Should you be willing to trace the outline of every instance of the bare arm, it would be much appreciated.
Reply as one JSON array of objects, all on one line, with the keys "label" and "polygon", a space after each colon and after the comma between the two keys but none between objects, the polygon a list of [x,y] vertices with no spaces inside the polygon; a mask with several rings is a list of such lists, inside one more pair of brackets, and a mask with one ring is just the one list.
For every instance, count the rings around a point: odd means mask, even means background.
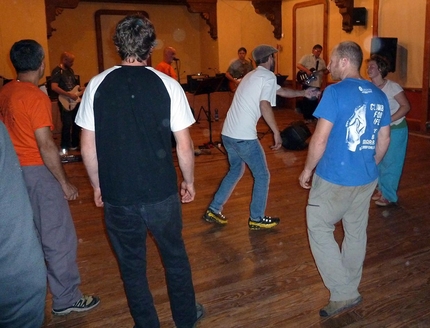
[{"label": "bare arm", "polygon": [[98,162],[95,141],[95,132],[90,130],[82,129],[81,138],[81,153],[83,160],[85,166],[92,186],[94,191],[94,201],[97,207],[103,207],[103,203],[99,181],[98,168]]},{"label": "bare arm", "polygon": [[264,119],[272,131],[274,136],[274,145],[270,147],[272,148],[270,149],[276,150],[281,148],[282,144],[282,140],[280,134],[274,115],[272,108],[269,102],[267,101],[260,101],[260,110]]},{"label": "bare arm", "polygon": [[309,75],[313,74],[312,73],[312,71],[311,71],[303,65],[299,63],[298,63],[296,67],[300,70],[304,71]]},{"label": "bare arm", "polygon": [[410,104],[403,90],[402,92],[401,92],[394,96],[394,99],[398,102],[400,106],[396,113],[395,113],[391,116],[391,120],[392,122],[397,120],[403,117],[409,112],[410,108]]},{"label": "bare arm", "polygon": [[310,141],[308,153],[304,169],[299,177],[299,181],[301,186],[306,189],[311,189],[310,180],[314,169],[323,155],[325,151],[328,139],[333,126],[333,124],[329,121],[321,118],[318,122],[314,133]]},{"label": "bare arm", "polygon": [[58,181],[62,188],[64,194],[64,198],[68,200],[75,200],[78,196],[78,189],[73,185],[69,181],[67,177],[61,162],[57,147],[53,139],[52,134],[49,127],[43,127],[35,130],[35,135],[38,147],[43,161],[45,165]]},{"label": "bare arm", "polygon": [[375,160],[377,165],[381,161],[385,154],[388,148],[390,141],[390,126],[386,126],[379,129],[376,147]]},{"label": "bare arm", "polygon": [[194,179],[194,155],[193,142],[189,133],[189,129],[187,128],[173,133],[176,141],[176,148],[178,159],[179,165],[183,178],[180,188],[181,200],[184,203],[188,203],[194,200],[195,196]]},{"label": "bare arm", "polygon": [[302,97],[310,98],[317,97],[320,95],[320,91],[318,89],[314,88],[309,88],[305,90],[297,90],[286,88],[282,88],[278,89],[276,94],[279,96],[287,98]]},{"label": "bare arm", "polygon": [[[54,81],[51,85],[51,87],[52,91],[53,91],[60,95],[71,98],[71,99],[76,100],[80,97],[74,93],[66,91],[59,87],[58,83],[54,83]],[[79,87],[79,91],[82,92],[85,90],[85,87]]]},{"label": "bare arm", "polygon": [[225,74],[225,76],[229,81],[234,82],[238,84],[241,81],[236,79],[227,71]]}]

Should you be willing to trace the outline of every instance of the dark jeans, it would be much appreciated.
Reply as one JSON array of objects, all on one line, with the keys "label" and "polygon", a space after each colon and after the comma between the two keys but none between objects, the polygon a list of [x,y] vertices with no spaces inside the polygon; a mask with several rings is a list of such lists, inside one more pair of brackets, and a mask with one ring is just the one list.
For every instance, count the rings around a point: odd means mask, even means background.
[{"label": "dark jeans", "polygon": [[81,128],[77,125],[76,125],[74,121],[78,111],[79,105],[71,111],[65,111],[61,104],[59,103],[62,124],[61,141],[61,149],[67,149],[73,147],[80,147],[80,134]]},{"label": "dark jeans", "polygon": [[105,202],[104,207],[106,225],[108,234],[114,250],[117,256],[131,314],[134,320],[136,328],[159,328],[160,324],[149,288],[146,273],[147,262],[146,257],[146,238],[149,231],[152,235],[158,247],[165,270],[166,280],[173,320],[178,328],[192,328],[197,318],[195,296],[190,266],[182,236],[182,221],[181,206],[178,193],[157,204],[140,204],[125,206],[115,206]]}]

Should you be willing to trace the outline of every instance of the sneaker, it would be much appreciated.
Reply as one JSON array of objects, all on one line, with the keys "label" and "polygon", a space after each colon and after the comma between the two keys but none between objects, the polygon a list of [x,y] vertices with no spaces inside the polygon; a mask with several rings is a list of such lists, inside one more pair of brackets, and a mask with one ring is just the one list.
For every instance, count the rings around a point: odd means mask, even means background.
[{"label": "sneaker", "polygon": [[329,317],[354,307],[362,302],[362,298],[363,297],[359,296],[356,298],[343,301],[330,301],[324,308],[320,309],[319,314],[322,317]]},{"label": "sneaker", "polygon": [[255,230],[268,229],[272,228],[276,226],[280,223],[280,219],[275,217],[265,216],[261,218],[260,217],[260,221],[253,221],[250,216],[248,221],[248,225],[251,230]]},{"label": "sneaker", "polygon": [[371,199],[377,201],[375,200],[379,200],[382,197],[382,193],[378,190],[376,188],[375,192],[371,198]]},{"label": "sneaker", "polygon": [[100,302],[100,298],[96,296],[84,295],[79,299],[79,300],[69,307],[61,309],[52,309],[52,314],[60,316],[62,315],[66,315],[72,312],[83,312],[88,311],[96,307]]},{"label": "sneaker", "polygon": [[196,327],[198,322],[204,317],[205,313],[205,311],[203,305],[199,303],[196,303],[197,317],[197,319],[193,326],[193,328],[195,328]]},{"label": "sneaker", "polygon": [[393,207],[398,205],[398,203],[396,202],[391,202],[383,197],[382,195],[378,200],[375,201],[375,204],[380,207]]},{"label": "sneaker", "polygon": [[[204,307],[199,303],[196,302],[196,305],[197,319],[193,325],[192,328],[198,327],[197,326],[198,322],[204,317],[205,313]],[[177,327],[176,325],[175,328]],[[134,328],[136,328],[135,326]]]},{"label": "sneaker", "polygon": [[220,212],[216,213],[211,209],[209,207],[203,217],[204,220],[211,223],[216,223],[220,225],[225,225],[229,222],[228,221],[224,215]]}]

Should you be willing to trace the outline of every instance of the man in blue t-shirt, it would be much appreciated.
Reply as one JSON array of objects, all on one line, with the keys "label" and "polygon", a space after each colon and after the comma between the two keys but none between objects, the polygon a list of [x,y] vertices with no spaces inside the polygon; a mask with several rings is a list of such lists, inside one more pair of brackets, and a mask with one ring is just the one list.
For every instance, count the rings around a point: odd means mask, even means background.
[{"label": "man in blue t-shirt", "polygon": [[[367,239],[366,232],[370,199],[376,185],[378,176],[377,166],[387,150],[390,139],[390,111],[387,98],[381,90],[361,77],[359,71],[362,63],[363,55],[360,46],[354,42],[346,41],[336,46],[332,52],[328,68],[334,80],[342,81],[326,88],[323,97],[314,114],[319,119],[313,136],[309,146],[309,150],[304,169],[299,178],[302,187],[310,190],[306,211],[309,240],[312,253],[324,283],[330,292],[330,302],[319,312],[322,317],[331,316],[353,307],[360,303],[362,299],[358,291],[358,287],[361,279]],[[341,251],[333,235],[336,225],[341,219],[345,234]],[[312,189],[310,183],[312,177]]]}]

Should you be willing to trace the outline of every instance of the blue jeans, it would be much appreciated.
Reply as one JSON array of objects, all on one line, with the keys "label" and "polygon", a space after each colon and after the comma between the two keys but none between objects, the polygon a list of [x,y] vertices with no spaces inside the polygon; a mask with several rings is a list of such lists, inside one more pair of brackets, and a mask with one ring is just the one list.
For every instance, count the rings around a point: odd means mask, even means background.
[{"label": "blue jeans", "polygon": [[181,206],[178,193],[157,204],[139,204],[124,206],[115,206],[105,202],[104,205],[105,219],[108,235],[118,260],[130,311],[135,323],[135,328],[155,328],[160,327],[159,321],[148,284],[146,273],[147,262],[146,257],[146,240],[148,231],[151,233],[158,247],[165,270],[166,279],[173,319],[178,328],[191,328],[197,319],[195,296],[190,266],[182,236],[182,221]]},{"label": "blue jeans", "polygon": [[391,129],[390,138],[390,143],[386,154],[378,165],[379,177],[378,188],[381,192],[384,198],[391,202],[397,202],[398,200],[397,191],[404,164],[406,153],[408,137],[408,129],[406,126],[405,128]]},{"label": "blue jeans", "polygon": [[230,196],[237,183],[243,175],[245,168],[245,164],[249,167],[254,179],[252,198],[250,206],[250,216],[254,219],[262,218],[265,214],[270,178],[270,174],[268,169],[264,152],[258,139],[250,140],[245,140],[235,139],[222,135],[223,144],[227,152],[230,167],[228,173],[224,178],[209,207],[216,212],[221,212],[224,205]]}]

